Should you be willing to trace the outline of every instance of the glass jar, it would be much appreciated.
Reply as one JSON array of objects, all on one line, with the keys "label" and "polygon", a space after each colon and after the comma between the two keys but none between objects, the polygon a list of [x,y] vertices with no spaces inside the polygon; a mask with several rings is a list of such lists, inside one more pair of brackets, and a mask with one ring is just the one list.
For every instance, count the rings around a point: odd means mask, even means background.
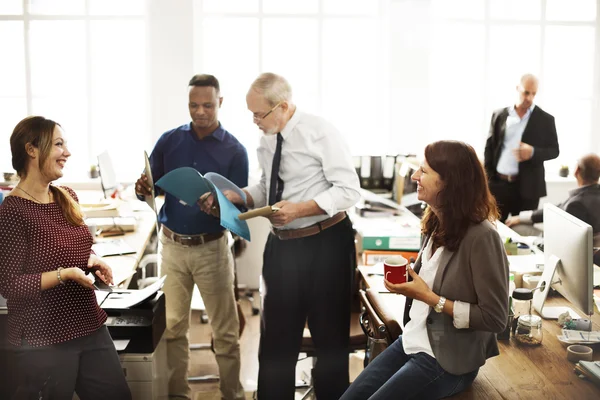
[{"label": "glass jar", "polygon": [[517,325],[516,331],[514,337],[520,344],[531,345],[541,345],[543,337],[542,325],[542,321],[541,317],[534,315],[521,315],[518,320]]},{"label": "glass jar", "polygon": [[512,293],[512,300],[511,304],[513,313],[513,323],[512,330],[514,334],[517,326],[518,318],[524,315],[531,315],[532,311],[531,312],[532,305],[533,293],[530,289],[522,288],[515,288]]}]

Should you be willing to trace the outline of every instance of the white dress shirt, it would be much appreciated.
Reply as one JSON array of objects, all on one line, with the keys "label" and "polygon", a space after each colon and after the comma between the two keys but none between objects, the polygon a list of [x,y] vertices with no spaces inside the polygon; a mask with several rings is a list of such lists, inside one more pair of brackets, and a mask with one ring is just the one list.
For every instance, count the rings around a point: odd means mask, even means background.
[{"label": "white dress shirt", "polygon": [[[285,184],[281,199],[296,203],[313,200],[326,214],[296,219],[280,229],[296,229],[313,225],[355,205],[360,197],[358,176],[354,168],[352,157],[349,148],[340,132],[324,119],[297,110],[281,132],[283,139],[279,176]],[[254,201],[254,207],[261,207],[267,205],[271,178],[272,163],[277,143],[277,135],[263,135],[257,151],[259,163],[263,171],[260,182],[247,188]]]},{"label": "white dress shirt", "polygon": [[[403,347],[406,354],[414,354],[423,352],[435,358],[430,344],[426,326],[426,322],[430,312],[434,312],[431,307],[422,301],[414,300],[411,308],[409,312],[410,320],[405,326],[402,321],[402,335]],[[421,268],[418,275],[424,280],[428,287],[432,288],[439,265],[440,259],[444,251],[444,247],[439,247],[432,256],[432,246],[433,240],[429,240],[421,256]],[[458,329],[465,329],[469,327],[469,321],[470,307],[469,303],[454,301],[453,325]]]},{"label": "white dress shirt", "polygon": [[509,108],[506,123],[505,133],[501,153],[496,168],[497,172],[506,175],[518,175],[519,171],[519,164],[512,151],[519,148],[523,134],[535,105],[532,104],[521,119],[515,110],[514,106]]}]

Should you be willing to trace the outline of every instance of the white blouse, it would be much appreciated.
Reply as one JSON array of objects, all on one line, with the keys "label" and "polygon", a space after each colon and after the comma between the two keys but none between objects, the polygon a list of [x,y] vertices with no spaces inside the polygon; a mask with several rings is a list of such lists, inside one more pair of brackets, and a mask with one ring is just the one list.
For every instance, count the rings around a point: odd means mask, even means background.
[{"label": "white blouse", "polygon": [[[414,354],[423,352],[435,358],[430,344],[426,325],[426,321],[430,313],[435,311],[428,305],[422,301],[414,300],[409,315],[411,320],[405,325],[401,320],[403,348],[406,354]],[[444,247],[439,247],[432,256],[433,240],[429,240],[421,256],[421,261],[422,265],[418,275],[424,280],[428,287],[432,288],[439,265],[439,262],[445,249]],[[469,320],[470,304],[458,301],[454,301],[453,324],[458,329],[465,329],[469,327]]]}]

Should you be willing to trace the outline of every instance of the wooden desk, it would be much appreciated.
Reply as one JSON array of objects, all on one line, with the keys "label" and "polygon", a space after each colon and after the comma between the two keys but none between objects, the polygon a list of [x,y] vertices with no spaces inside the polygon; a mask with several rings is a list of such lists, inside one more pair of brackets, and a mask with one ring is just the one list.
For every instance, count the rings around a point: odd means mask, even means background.
[{"label": "wooden desk", "polygon": [[[132,216],[137,220],[137,225],[134,232],[126,232],[124,235],[104,238],[96,238],[97,242],[104,240],[122,239],[137,252],[132,254],[117,256],[109,256],[103,257],[104,261],[112,268],[114,280],[116,284],[123,288],[127,288],[130,284],[132,277],[135,273],[139,263],[145,252],[151,239],[153,234],[156,230],[156,218],[154,213],[145,203],[140,201],[136,198],[132,198],[120,203],[119,208],[123,216]],[[96,191],[76,191],[80,200],[89,198],[91,203],[98,199],[99,193]],[[159,210],[164,201],[163,197],[156,197],[156,205]]]},{"label": "wooden desk", "polygon": [[[562,332],[555,320],[543,320],[543,343],[539,346],[531,347],[520,345],[513,339],[498,341],[501,355],[488,359],[480,371],[473,385],[465,392],[453,397],[454,399],[600,399],[600,388],[589,381],[578,378],[573,371],[574,365],[566,359],[567,345],[560,342],[556,336]],[[383,276],[377,275],[369,275],[373,268],[369,266],[359,266],[362,283],[366,286],[377,290],[382,287]],[[392,308],[397,310],[397,318],[402,318],[404,302],[404,296],[386,292],[380,296]],[[550,297],[546,302],[549,306],[564,305],[573,306],[561,297]],[[600,330],[600,315],[597,311],[592,318],[593,330]],[[600,361],[600,344],[590,346],[594,351],[594,361]]]},{"label": "wooden desk", "polygon": [[[130,246],[137,251],[133,254],[117,256],[108,256],[102,258],[112,269],[115,280],[115,284],[120,284],[119,286],[124,288],[128,287],[140,261],[149,243],[156,226],[156,218],[153,212],[149,211],[136,211],[134,214],[137,221],[137,226],[135,231],[126,233],[122,236],[107,238],[110,239],[121,238]],[[101,238],[96,240],[102,240]]]}]

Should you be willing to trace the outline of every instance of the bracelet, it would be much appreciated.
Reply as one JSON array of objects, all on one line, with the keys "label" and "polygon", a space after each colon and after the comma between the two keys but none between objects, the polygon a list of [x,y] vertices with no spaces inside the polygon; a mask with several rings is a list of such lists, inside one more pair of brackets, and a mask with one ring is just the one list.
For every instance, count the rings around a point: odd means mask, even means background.
[{"label": "bracelet", "polygon": [[57,270],[57,278],[59,283],[63,285],[65,284],[65,282],[61,277],[61,270],[65,269],[63,267],[59,267]]},{"label": "bracelet", "polygon": [[434,307],[434,311],[437,313],[441,313],[443,310],[446,300],[446,298],[442,296],[440,296],[440,298],[438,302]]}]

